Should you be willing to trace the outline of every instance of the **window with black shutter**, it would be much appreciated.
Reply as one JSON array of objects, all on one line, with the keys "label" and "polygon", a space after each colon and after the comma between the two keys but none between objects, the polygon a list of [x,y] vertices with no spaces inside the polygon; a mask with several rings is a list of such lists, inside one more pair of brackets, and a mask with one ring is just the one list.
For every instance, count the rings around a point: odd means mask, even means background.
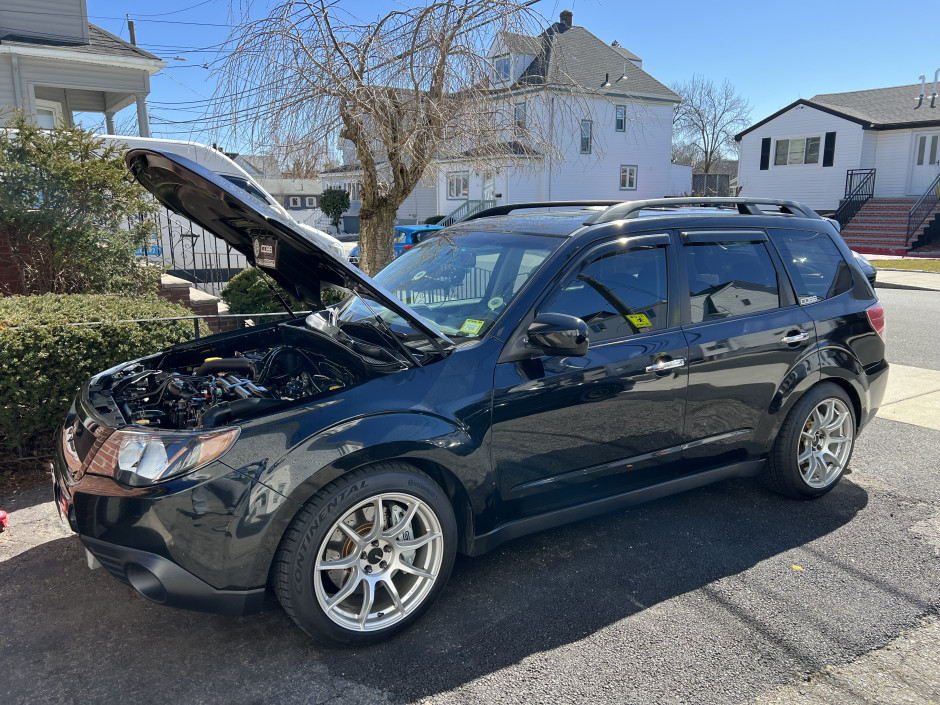
[{"label": "window with black shutter", "polygon": [[771,138],[763,138],[761,142],[760,170],[768,170],[769,168],[771,145]]},{"label": "window with black shutter", "polygon": [[832,167],[834,163],[834,155],[836,139],[836,132],[827,132],[825,135],[823,159],[823,167]]}]

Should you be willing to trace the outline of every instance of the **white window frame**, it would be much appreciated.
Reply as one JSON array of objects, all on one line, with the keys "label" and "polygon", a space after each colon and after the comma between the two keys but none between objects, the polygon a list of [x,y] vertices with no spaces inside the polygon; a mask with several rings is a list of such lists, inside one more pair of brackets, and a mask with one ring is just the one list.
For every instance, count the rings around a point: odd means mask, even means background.
[{"label": "white window frame", "polygon": [[626,105],[615,105],[615,132],[625,132],[626,124]]},{"label": "white window frame", "polygon": [[289,205],[289,208],[301,208],[301,197],[297,196],[290,196],[288,201]]},{"label": "white window frame", "polygon": [[493,79],[495,83],[503,83],[507,82],[511,79],[512,69],[512,60],[511,55],[507,53],[494,56],[493,61]]},{"label": "white window frame", "polygon": [[[808,136],[804,137],[797,137],[778,139],[774,140],[773,161],[773,166],[775,167],[810,164],[819,165],[821,162],[822,140],[821,136]],[[815,159],[811,161],[806,160],[810,154],[810,144],[812,140],[816,140],[816,146]],[[780,149],[784,145],[786,146],[785,151],[786,159],[782,162],[778,161]],[[802,142],[802,149],[793,151],[794,143]]]},{"label": "white window frame", "polygon": [[[60,102],[41,99],[35,99],[35,103],[37,114],[37,126],[38,124],[38,110],[53,111],[53,117],[54,127],[60,124],[64,124],[63,106]],[[42,128],[46,130],[50,128]]]},{"label": "white window frame", "polygon": [[447,173],[447,200],[467,200],[469,192],[469,171],[458,171]]},{"label": "white window frame", "polygon": [[[589,155],[592,153],[593,133],[593,121],[591,120],[585,119],[581,121],[580,136],[580,154],[585,154]],[[587,126],[587,135],[585,138],[585,126]]]},{"label": "white window frame", "polygon": [[[637,188],[638,165],[621,165],[620,170],[620,190],[636,190]],[[630,185],[631,179],[632,175],[632,185]]]},{"label": "white window frame", "polygon": [[305,199],[306,208],[311,209],[316,208],[316,196],[306,196]]}]

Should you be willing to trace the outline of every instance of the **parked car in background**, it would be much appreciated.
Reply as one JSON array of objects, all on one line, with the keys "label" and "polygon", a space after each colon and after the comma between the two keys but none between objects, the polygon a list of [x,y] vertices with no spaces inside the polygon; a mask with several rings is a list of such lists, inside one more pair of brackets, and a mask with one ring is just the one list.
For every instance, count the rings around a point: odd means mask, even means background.
[{"label": "parked car in background", "polygon": [[167,152],[132,150],[127,157],[131,171],[162,203],[224,239],[291,293],[316,306],[323,284],[352,292],[343,302],[308,316],[194,340],[97,374],[82,387],[59,433],[54,469],[56,505],[86,547],[89,566],[100,565],[153,602],[235,615],[259,611],[270,586],[293,621],[322,644],[357,646],[384,639],[415,622],[446,586],[457,552],[477,556],[519,536],[729,478],[761,476],[777,491],[799,500],[820,497],[834,488],[847,468],[857,435],[877,413],[887,382],[883,307],[836,231],[807,207],[779,200],[777,216],[754,212],[752,199],[696,199],[717,206],[709,213],[683,213],[684,199],[628,202],[605,208],[582,202],[489,208],[416,244],[372,278],[312,243],[290,222],[207,169]]},{"label": "parked car in background", "polygon": [[[419,243],[430,234],[443,229],[440,225],[401,225],[395,226],[394,237],[394,253],[396,258],[400,256],[405,252],[415,245]],[[359,248],[357,244],[350,252],[349,261],[353,264],[358,265],[359,257]]]}]

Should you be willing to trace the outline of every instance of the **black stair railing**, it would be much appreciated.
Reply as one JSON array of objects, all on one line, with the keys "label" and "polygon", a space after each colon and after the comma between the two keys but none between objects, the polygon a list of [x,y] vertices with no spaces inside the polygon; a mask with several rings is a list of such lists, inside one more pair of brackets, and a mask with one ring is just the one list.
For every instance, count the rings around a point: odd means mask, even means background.
[{"label": "black stair railing", "polygon": [[915,234],[934,210],[940,200],[940,173],[911,209],[908,216],[907,231],[907,243],[911,243]]},{"label": "black stair railing", "polygon": [[845,196],[833,218],[839,222],[841,229],[845,227],[872,196],[874,191],[876,169],[853,169],[847,171],[846,176]]}]

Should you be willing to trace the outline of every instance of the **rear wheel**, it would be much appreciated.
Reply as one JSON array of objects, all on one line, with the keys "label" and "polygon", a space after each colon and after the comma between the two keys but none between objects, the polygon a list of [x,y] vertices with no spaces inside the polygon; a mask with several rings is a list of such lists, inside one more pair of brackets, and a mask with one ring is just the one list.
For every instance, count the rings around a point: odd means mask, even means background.
[{"label": "rear wheel", "polygon": [[853,451],[856,425],[851,402],[844,390],[830,382],[812,388],[793,408],[782,426],[769,459],[767,477],[772,488],[791,497],[802,498],[814,498],[829,492],[837,483],[847,467]]},{"label": "rear wheel", "polygon": [[454,563],[457,530],[452,508],[445,494],[434,481],[410,465],[393,461],[342,476],[315,495],[295,518],[284,540],[277,558],[275,588],[283,607],[301,628],[320,642],[332,645],[356,646],[379,641],[410,625],[426,610],[444,587]]}]

